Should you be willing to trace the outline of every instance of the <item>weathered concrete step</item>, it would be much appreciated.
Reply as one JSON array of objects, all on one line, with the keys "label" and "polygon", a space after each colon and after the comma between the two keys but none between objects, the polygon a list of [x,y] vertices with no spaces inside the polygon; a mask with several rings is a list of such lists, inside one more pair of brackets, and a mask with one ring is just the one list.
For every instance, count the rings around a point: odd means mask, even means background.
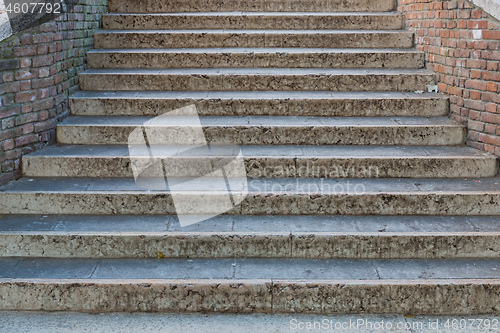
[{"label": "weathered concrete step", "polygon": [[[299,331],[298,327],[304,327],[308,323],[320,322],[325,319],[325,314],[269,313],[249,313],[245,314],[231,313],[208,313],[204,312],[196,313],[191,312],[155,313],[131,313],[127,312],[119,313],[101,313],[97,315],[90,313],[85,313],[18,311],[2,311],[2,327],[5,332],[19,332],[19,327],[35,327],[38,333],[52,333],[55,325],[67,327],[68,331],[74,327],[81,327],[84,322],[86,331],[99,333],[116,331],[122,333],[133,333],[142,332],[147,328],[156,329],[158,333],[166,326],[164,333],[209,333],[230,332],[249,333],[260,332],[291,333]],[[340,328],[343,322],[346,328],[351,319],[353,327],[357,327],[356,321],[360,319],[359,328],[377,322],[383,322],[386,327],[406,327],[415,331],[423,330],[431,325],[437,327],[436,322],[439,319],[432,315],[378,314],[329,314],[328,324],[331,329]],[[457,323],[463,320],[470,322],[492,323],[499,319],[496,314],[465,315],[446,316],[446,321],[439,321],[439,327],[444,327],[447,321]],[[307,319],[307,323],[300,320]],[[407,330],[401,332],[412,332]]]},{"label": "weathered concrete step", "polygon": [[26,231],[12,232],[0,232],[0,257],[90,258],[280,258],[393,259],[470,258],[498,258],[500,251],[500,232],[466,232],[462,233],[452,232],[398,232],[352,232],[290,233],[286,231],[276,232],[126,232],[78,232],[56,231]]},{"label": "weathered concrete step", "polygon": [[355,13],[311,12],[196,12],[186,13],[138,14],[114,13],[103,15],[103,28],[112,30],[129,29],[147,30],[170,29],[273,29],[282,30],[286,29],[299,30],[339,29],[346,30],[362,29],[373,30],[390,30],[403,28],[403,18],[401,14],[396,12],[386,13],[373,13],[361,12]]},{"label": "weathered concrete step", "polygon": [[[399,118],[387,117],[263,117],[259,116],[243,117],[224,117],[199,117],[207,143],[216,144],[273,145],[287,144],[313,145],[455,145],[464,144],[466,128],[446,117],[423,118],[403,117]],[[84,117],[73,116],[63,121],[57,128],[57,141],[62,144],[128,144],[130,135],[134,129],[146,126],[164,144],[182,145],[189,144],[184,136],[172,135],[178,131],[193,129],[189,119],[185,120],[181,117],[166,117],[163,124],[149,125],[144,123],[154,118],[148,117],[124,117],[120,116]]]},{"label": "weathered concrete step", "polygon": [[[497,174],[497,157],[469,147],[393,146],[240,146],[239,150],[246,168],[247,176],[253,178],[281,178],[285,177],[314,178],[374,178],[378,177],[389,178],[414,177],[426,178],[439,177],[491,177]],[[150,157],[146,150],[142,156],[131,154],[127,146],[89,145],[68,145],[48,147],[38,152],[24,156],[22,163],[24,176],[32,177],[133,177],[130,159],[148,161]],[[162,149],[163,155],[154,155],[158,159],[168,159],[171,163],[169,174],[179,177],[206,176],[207,170],[203,167],[208,159],[214,165],[232,156],[225,156],[230,151],[225,147],[213,146],[208,156],[208,150],[194,149],[178,153],[180,147],[172,146]],[[177,165],[177,171],[172,170]]]},{"label": "weathered concrete step", "polygon": [[287,68],[184,68],[177,69],[91,69],[79,74],[80,86],[82,90],[107,90],[130,91],[139,90],[162,91],[307,91],[427,91],[429,85],[435,85],[435,74],[425,69],[351,69]]},{"label": "weathered concrete step", "polygon": [[395,9],[395,1],[389,0],[353,0],[348,3],[341,0],[255,0],[251,1],[243,0],[228,0],[224,1],[216,0],[197,0],[185,1],[181,0],[165,2],[156,0],[148,0],[139,2],[128,0],[112,0],[108,3],[110,12],[131,13],[153,13],[198,12],[228,12],[237,11],[260,12],[296,12],[298,11],[307,12],[381,12],[390,11]]},{"label": "weathered concrete step", "polygon": [[37,259],[28,258],[24,259],[1,259],[3,277],[0,281],[1,310],[60,310],[102,312],[173,311],[192,312],[196,311],[217,312],[279,312],[356,313],[468,314],[498,312],[500,301],[500,263],[499,259],[393,260],[250,259],[160,259]]},{"label": "weathered concrete step", "polygon": [[[370,179],[252,179],[248,181],[248,196],[242,185],[242,191],[235,194],[243,202],[226,212],[231,215],[391,215],[500,215],[500,179],[495,177],[475,179],[426,179],[414,178],[392,179],[382,178]],[[172,194],[165,183],[166,190],[145,190],[137,185],[133,178],[33,178],[25,178],[0,187],[0,214],[141,214],[151,215],[164,214],[175,214],[175,209]],[[219,179],[169,179],[169,183],[183,182],[183,187],[175,189],[176,200],[197,203],[184,212],[188,214],[207,214],[220,213],[220,201],[228,198],[227,185]],[[159,179],[152,179],[154,185],[159,186]]]},{"label": "weathered concrete step", "polygon": [[338,49],[292,48],[205,48],[201,49],[106,49],[92,50],[87,53],[88,68],[203,68],[226,67],[249,68],[255,67],[260,68],[277,68],[281,67],[292,68],[422,68],[424,64],[424,53],[411,49]]},{"label": "weathered concrete step", "polygon": [[336,48],[413,48],[413,33],[408,31],[380,30],[225,30],[214,30],[203,29],[199,30],[105,30],[94,33],[94,48],[109,48],[113,49],[122,48],[189,48],[212,47],[303,47]]},{"label": "weathered concrete step", "polygon": [[287,92],[264,91],[254,92],[245,91],[235,92],[167,92],[126,92],[79,91],[71,96],[68,102],[72,115],[89,116],[121,115],[128,116],[157,116],[195,103],[199,116],[257,116],[261,115],[278,116],[380,116],[445,116],[449,113],[448,99],[442,95],[429,93],[420,94],[395,92],[337,92],[317,91],[305,92],[301,91]]},{"label": "weathered concrete step", "polygon": [[289,234],[305,233],[310,234],[333,233],[359,234],[368,233],[383,235],[387,233],[410,234],[435,234],[439,233],[470,234],[474,235],[496,233],[500,232],[500,216],[429,216],[407,215],[402,216],[376,215],[359,216],[351,215],[219,215],[188,226],[181,226],[178,217],[174,215],[27,215],[4,215],[0,217],[0,232],[41,232],[48,231],[72,233],[111,233],[124,232],[145,234],[146,233],[192,233],[196,234],[217,232],[226,233],[247,233],[252,234],[285,232]]}]

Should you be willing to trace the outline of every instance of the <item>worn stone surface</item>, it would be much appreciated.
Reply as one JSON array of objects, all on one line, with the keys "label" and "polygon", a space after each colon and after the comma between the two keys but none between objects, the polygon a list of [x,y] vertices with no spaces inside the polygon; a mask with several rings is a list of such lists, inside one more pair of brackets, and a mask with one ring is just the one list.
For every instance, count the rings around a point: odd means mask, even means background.
[{"label": "worn stone surface", "polygon": [[[200,119],[206,142],[210,144],[269,145],[438,145],[457,145],[462,143],[465,138],[465,127],[445,118],[424,119],[420,118],[346,118],[266,117],[209,117]],[[58,142],[64,144],[128,144],[130,133],[150,119],[146,118],[116,117],[112,118],[100,117],[72,117],[58,126],[57,133]],[[154,132],[158,141],[166,145],[183,145],[188,144],[184,138],[172,134],[191,127],[188,123],[168,124],[166,123],[158,126],[149,126],[148,130]]]},{"label": "worn stone surface", "polygon": [[[256,215],[307,215],[367,215],[371,214],[396,215],[412,214],[419,215],[495,215],[500,213],[500,195],[497,178],[486,178],[479,181],[420,179],[390,179],[386,178],[374,179],[283,179],[253,179],[248,182],[249,192],[241,204],[227,212],[231,214]],[[175,214],[171,193],[167,191],[144,191],[135,184],[133,178],[98,179],[93,181],[87,178],[69,178],[64,181],[52,178],[39,178],[31,182],[24,180],[12,183],[0,188],[0,212],[9,214]],[[218,211],[216,203],[226,195],[227,188],[217,187],[218,182],[207,179],[186,185],[185,190],[176,194],[177,198],[189,202],[193,200],[197,202],[186,214],[206,214]]]},{"label": "worn stone surface", "polygon": [[270,290],[272,281],[268,280],[261,281],[257,280],[244,281],[228,280],[153,280],[46,280],[0,279],[0,308],[4,310],[35,310],[54,311],[109,312],[126,311],[131,312],[172,311],[247,312],[270,312],[272,300]]},{"label": "worn stone surface", "polygon": [[108,115],[157,116],[176,109],[195,104],[199,116],[264,116],[357,116],[442,116],[447,115],[449,110],[447,97],[435,94],[423,94],[392,92],[276,92],[125,92],[96,92],[82,91],[73,95],[69,102],[71,113],[76,116],[101,116]]},{"label": "worn stone surface", "polygon": [[376,215],[357,216],[353,215],[221,215],[187,226],[181,226],[176,215],[13,215],[5,215],[0,218],[0,231],[5,233],[12,232],[32,232],[49,231],[73,233],[78,233],[82,232],[91,234],[131,232],[137,234],[175,232],[213,233],[217,232],[228,233],[232,232],[248,234],[255,233],[280,233],[285,232],[289,234],[306,233],[371,233],[375,234],[386,233],[436,233],[449,233],[460,234],[473,232],[486,233],[491,232],[495,233],[500,232],[500,216],[422,216],[412,215],[398,216]]},{"label": "worn stone surface", "polygon": [[393,280],[382,283],[378,281],[313,281],[273,280],[273,312],[294,312],[299,311],[303,313],[311,312],[318,313],[400,313],[423,314],[472,314],[491,313],[499,311],[500,292],[498,280],[445,280]]},{"label": "worn stone surface", "polygon": [[[392,147],[338,146],[239,146],[246,169],[246,175],[251,178],[364,178],[439,177],[443,178],[462,177],[491,177],[497,174],[497,162],[495,157],[464,147],[440,147],[398,146]],[[25,156],[23,160],[23,175],[30,177],[133,177],[130,159],[147,161],[148,157],[130,156],[126,146],[88,145],[49,147],[42,152]],[[224,157],[218,157],[216,152],[212,151],[212,155],[199,154],[174,156],[157,156],[158,160],[163,160],[169,168],[169,175],[176,177],[205,177],[220,160],[224,161]],[[201,167],[208,163],[208,168]]]},{"label": "worn stone surface", "polygon": [[227,0],[223,1],[217,0],[173,1],[166,3],[156,0],[150,0],[138,2],[133,1],[113,0],[108,3],[111,12],[139,13],[192,12],[246,11],[259,12],[265,11],[276,12],[353,12],[357,11],[374,12],[383,12],[395,9],[395,2],[387,0],[383,1],[377,0],[350,1],[342,0],[310,0],[306,1],[302,0],[257,0],[253,1],[239,0]]},{"label": "worn stone surface", "polygon": [[352,30],[356,29],[377,30],[383,30],[402,29],[403,23],[403,17],[396,13],[363,13],[355,15],[347,13],[302,13],[286,12],[262,13],[240,12],[215,12],[211,13],[203,12],[201,13],[163,13],[159,15],[141,14],[108,14],[103,17],[103,28],[111,30],[127,29],[148,30],[171,29],[281,29],[302,30],[335,29]]},{"label": "worn stone surface", "polygon": [[160,255],[166,258],[335,258],[357,259],[438,258],[497,258],[500,251],[499,232],[493,232],[316,232],[219,232],[171,232],[167,233],[139,232],[82,232],[48,231],[40,232],[20,231],[18,232],[0,232],[0,256],[5,257],[88,258],[156,258]]},{"label": "worn stone surface", "polygon": [[133,48],[188,48],[211,47],[302,47],[339,48],[411,48],[413,44],[413,33],[392,30],[384,31],[369,31],[357,30],[353,31],[335,30],[200,30],[149,30],[145,31],[127,30],[108,30],[95,33],[94,47],[106,49]]},{"label": "worn stone surface", "polygon": [[[50,280],[23,280],[1,280],[0,288],[1,308],[9,310],[42,310],[49,311],[64,310],[88,312],[127,311],[131,312],[170,311],[268,312],[283,313],[299,312],[306,313],[398,313],[429,314],[476,314],[498,312],[500,293],[497,280],[425,280],[418,281],[404,280],[375,280],[355,281],[323,280],[303,282],[288,280],[241,281],[193,280],[180,281],[142,280],[131,281],[109,280],[70,280],[66,281]],[[64,297],[70,293],[73,297]],[[120,294],[127,297],[115,297]]]},{"label": "worn stone surface", "polygon": [[493,258],[497,257],[500,250],[500,242],[496,241],[497,236],[493,234],[465,233],[461,234],[447,233],[412,233],[405,235],[401,233],[366,233],[339,235],[334,236],[326,233],[318,233],[310,234],[302,233],[294,234],[292,240],[292,253],[294,257],[333,258],[354,258],[371,259],[394,258],[483,258],[489,257]]},{"label": "worn stone surface", "polygon": [[[312,314],[265,314],[259,313],[253,314],[219,313],[103,313],[96,315],[87,313],[59,312],[6,311],[1,311],[0,316],[0,331],[7,333],[53,333],[56,329],[58,333],[82,333],[86,332],[101,333],[112,333],[116,332],[125,333],[212,333],[229,332],[252,333],[256,332],[295,333],[299,331],[298,327],[299,323],[313,322],[320,322],[325,319],[324,315]],[[421,316],[414,318],[408,318],[403,315],[352,315],[329,315],[327,320],[332,320],[332,326],[359,320],[366,322],[388,322],[394,326],[412,324],[416,321],[415,327],[421,323],[424,328],[429,322],[437,320],[436,316]],[[465,320],[482,319],[495,319],[495,315],[466,317]],[[464,318],[455,316],[450,320],[459,320]],[[410,333],[410,329],[404,329],[399,332]],[[371,330],[363,333],[373,333],[380,330]]]},{"label": "worn stone surface", "polygon": [[424,64],[424,54],[413,50],[396,50],[392,51],[377,50],[371,51],[367,50],[331,49],[249,49],[238,49],[224,48],[222,49],[191,49],[132,50],[98,50],[87,53],[87,61],[89,68],[180,68],[184,67],[199,68],[227,67],[258,68],[273,68],[285,66],[289,68],[422,68]]},{"label": "worn stone surface", "polygon": [[201,91],[205,90],[218,91],[312,91],[319,90],[342,91],[403,91],[427,90],[427,86],[435,83],[434,75],[423,69],[374,69],[370,70],[354,69],[324,69],[288,68],[262,69],[250,68],[246,69],[230,68],[218,69],[165,69],[161,70],[151,69],[91,69],[80,75],[80,86],[82,90],[107,90],[128,91],[139,90],[162,91]]},{"label": "worn stone surface", "polygon": [[[423,68],[423,56],[413,48],[414,33],[401,30],[402,17],[391,13],[331,13],[340,10],[388,11],[394,9],[394,1],[348,2],[341,0],[218,0],[159,2],[155,0],[112,2],[109,9],[123,13],[106,15],[105,29],[95,36],[96,49],[87,58],[91,69],[78,77],[82,90],[70,102],[73,116],[58,127],[58,142],[71,145],[51,148],[22,160],[26,178],[0,188],[0,309],[99,312],[159,312],[408,313],[457,314],[498,312],[500,296],[500,222],[500,180],[495,157],[464,147],[465,126],[442,116],[448,113],[448,99],[426,91],[436,90],[434,74]],[[149,160],[153,148],[166,156],[183,151],[187,144],[205,145],[205,140],[188,137],[194,126],[185,118],[158,118],[151,124],[152,117],[195,103],[203,135],[208,143],[245,146],[224,152],[225,146],[191,150],[178,160],[170,160],[151,178],[133,180],[127,146],[130,131],[147,126],[147,139],[139,134],[148,150],[133,150],[140,158],[135,166]],[[246,164],[239,175],[220,170],[234,152],[241,152]],[[244,185],[242,193],[231,193],[232,204],[228,204],[228,190],[235,184]],[[220,177],[199,177],[214,169],[219,170]],[[185,146],[157,147],[156,143]],[[185,219],[197,222],[184,228]],[[206,221],[202,218],[223,213]]]},{"label": "worn stone surface", "polygon": [[[498,321],[498,316],[494,314],[486,315],[423,315],[411,316],[399,314],[327,314],[302,314],[298,313],[288,314],[264,314],[260,313],[250,314],[206,313],[104,313],[97,315],[85,313],[57,312],[1,311],[0,329],[4,332],[29,333],[52,333],[56,330],[60,333],[81,333],[85,332],[102,333],[118,332],[123,333],[135,333],[139,331],[145,333],[196,333],[200,332],[209,333],[230,332],[251,333],[258,332],[295,333],[303,330],[298,328],[328,320],[327,327],[332,329],[346,327],[352,322],[357,323],[353,325],[366,333],[377,333],[381,331],[378,327],[382,321],[386,327],[404,327],[397,332],[411,333],[415,331],[429,333],[438,330],[444,333],[451,333],[455,330],[447,326],[446,321],[459,323],[462,319],[468,322],[492,323]],[[486,329],[488,325],[480,326]]]}]

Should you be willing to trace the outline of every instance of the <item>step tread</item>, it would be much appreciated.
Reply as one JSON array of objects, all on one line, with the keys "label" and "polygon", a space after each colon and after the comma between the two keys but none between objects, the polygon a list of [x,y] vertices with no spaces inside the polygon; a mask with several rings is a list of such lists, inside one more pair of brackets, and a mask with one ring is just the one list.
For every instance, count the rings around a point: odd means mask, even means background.
[{"label": "step tread", "polygon": [[463,279],[485,280],[494,279],[500,284],[500,259],[370,259],[325,259],[267,258],[169,259],[94,259],[14,258],[0,258],[0,279],[83,279],[89,281],[116,279],[123,281],[134,279],[157,279],[184,279],[176,283],[189,283],[189,280],[248,280],[263,283],[263,280],[301,280],[319,282],[318,280],[353,280],[353,283],[360,284],[364,279],[376,284],[392,283],[391,280],[417,280],[408,283],[426,283],[436,279],[435,283],[441,283],[440,280],[451,282]]},{"label": "step tread", "polygon": [[261,11],[257,12],[239,11],[231,11],[227,12],[221,11],[219,12],[180,12],[158,13],[108,13],[103,16],[245,16],[243,15],[252,16],[294,16],[298,15],[303,16],[392,16],[399,17],[402,15],[398,12],[275,12]]},{"label": "step tread", "polygon": [[[283,195],[289,194],[306,195],[320,194],[324,195],[331,194],[339,194],[339,187],[344,188],[343,193],[359,195],[358,189],[354,189],[355,185],[363,186],[364,190],[361,195],[381,194],[385,193],[390,194],[418,195],[433,194],[475,194],[486,193],[500,195],[500,176],[488,178],[449,179],[441,178],[369,178],[357,179],[293,178],[295,179],[281,178],[252,179],[248,184],[249,195],[256,194],[268,194],[277,193]],[[137,186],[133,178],[113,178],[33,177],[31,178],[23,178],[9,183],[0,187],[0,193],[51,193],[93,193],[97,192],[115,194],[139,193],[156,194],[169,194],[169,190],[144,190]],[[210,188],[214,193],[227,191],[227,187],[221,188],[218,179],[205,178],[202,185]],[[190,182],[181,191],[196,193],[200,191],[200,182]],[[190,180],[193,178],[183,178],[178,181]]]},{"label": "step tread", "polygon": [[328,30],[327,29],[317,30],[304,30],[306,29],[298,30],[292,29],[288,30],[268,29],[173,29],[153,30],[149,29],[145,30],[113,30],[102,30],[96,31],[96,34],[229,34],[287,34],[312,35],[331,34],[343,35],[348,34],[383,34],[406,35],[413,33],[405,30],[373,30],[369,29],[349,30],[332,29]]},{"label": "step tread", "polygon": [[378,53],[382,54],[387,53],[424,53],[416,49],[400,48],[280,48],[276,47],[272,48],[261,47],[263,48],[251,47],[234,48],[230,47],[220,47],[218,48],[158,48],[154,49],[144,48],[101,49],[93,49],[88,51],[87,54],[106,54],[110,53],[125,54],[131,53],[146,54],[167,54],[171,53],[176,54],[227,54],[231,53],[242,54],[255,53],[253,54],[275,53],[284,54],[282,53],[299,54],[322,54],[326,53],[331,54],[340,54],[344,53],[353,54],[361,53],[372,54]]},{"label": "step tread", "polygon": [[421,94],[415,93],[393,91],[387,92],[367,92],[347,91],[343,92],[327,91],[222,91],[122,91],[78,91],[69,97],[72,99],[170,99],[174,100],[185,99],[205,100],[216,99],[256,99],[285,100],[318,99],[344,100],[349,99],[375,99],[379,100],[394,99],[414,99],[418,100],[427,99],[439,99],[446,100],[449,98],[441,94],[425,92]]},{"label": "step tread", "polygon": [[284,235],[303,233],[308,234],[355,235],[370,234],[370,236],[405,235],[425,235],[429,236],[450,235],[495,235],[500,232],[500,216],[414,216],[410,215],[400,216],[365,216],[333,215],[327,216],[305,215],[299,216],[281,215],[266,215],[262,216],[242,215],[221,215],[190,226],[181,227],[175,215],[160,215],[156,216],[140,215],[14,215],[0,216],[0,234],[22,234],[95,235],[153,235],[201,235],[222,234],[231,235],[263,235],[267,234]]},{"label": "step tread", "polygon": [[401,74],[410,75],[436,75],[428,69],[404,69],[378,68],[372,69],[340,68],[175,68],[173,69],[88,69],[79,75],[364,75],[397,75]]},{"label": "step tread", "polygon": [[[351,158],[367,159],[388,158],[394,159],[401,158],[438,159],[448,158],[469,159],[497,159],[494,155],[466,146],[454,146],[450,147],[432,146],[319,146],[315,145],[307,146],[284,145],[268,146],[261,145],[249,146],[239,146],[242,156],[251,158],[256,157],[320,158],[336,158],[340,159]],[[50,146],[26,156],[25,158],[32,160],[39,158],[51,158],[55,157],[62,158],[130,158],[128,146],[122,145],[56,145]],[[173,152],[179,151],[177,146],[164,147]],[[205,156],[207,155],[194,153],[189,156]],[[213,155],[217,156],[216,150]]]},{"label": "step tread", "polygon": [[[202,126],[283,126],[306,127],[316,126],[349,127],[357,126],[366,127],[389,127],[412,126],[433,126],[464,127],[448,117],[431,117],[427,118],[419,117],[311,117],[289,116],[199,116]],[[122,126],[141,126],[147,121],[156,118],[151,116],[72,116],[63,121],[59,126],[111,126],[115,127]],[[182,117],[166,117],[170,124],[173,120],[177,120],[175,126],[181,126],[184,124],[192,124],[192,122],[184,122]],[[158,126],[169,126],[167,124]]]}]

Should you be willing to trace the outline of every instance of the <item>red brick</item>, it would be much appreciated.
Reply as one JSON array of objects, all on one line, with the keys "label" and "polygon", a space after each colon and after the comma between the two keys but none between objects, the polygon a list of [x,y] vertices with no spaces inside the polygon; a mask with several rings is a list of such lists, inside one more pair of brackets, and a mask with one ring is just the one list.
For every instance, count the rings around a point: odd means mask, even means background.
[{"label": "red brick", "polygon": [[46,56],[42,56],[34,57],[32,61],[32,66],[35,67],[43,67],[52,65],[54,63],[54,59],[53,55],[44,55]]},{"label": "red brick", "polygon": [[21,58],[20,61],[20,67],[22,68],[26,68],[31,66],[31,58]]},{"label": "red brick", "polygon": [[493,81],[500,81],[500,73],[496,72],[491,72],[485,71],[487,72],[483,72],[483,78],[484,80]]},{"label": "red brick", "polygon": [[53,41],[53,33],[42,33],[44,34],[33,35],[33,43],[35,44],[48,43]]},{"label": "red brick", "polygon": [[[486,90],[487,85],[486,82],[479,80],[467,80],[465,84],[465,88],[473,89],[478,90]],[[483,75],[484,77],[484,74]]]},{"label": "red brick", "polygon": [[499,114],[495,114],[485,112],[481,114],[481,116],[480,120],[484,122],[496,124],[500,124],[500,116]]},{"label": "red brick", "polygon": [[479,70],[471,70],[470,73],[470,77],[473,79],[480,79],[482,76],[482,72]]},{"label": "red brick", "polygon": [[482,98],[482,93],[478,91],[470,91],[470,96],[468,96],[472,99],[477,100],[481,100]]},{"label": "red brick", "polygon": [[491,39],[500,40],[500,31],[494,31],[484,30],[483,33],[483,39]]},{"label": "red brick", "polygon": [[15,139],[15,143],[16,147],[19,147],[39,141],[37,135],[33,134],[29,134],[17,138]]},{"label": "red brick", "polygon": [[15,102],[18,103],[24,103],[32,101],[35,101],[37,97],[37,95],[36,91],[29,91],[25,92],[21,92],[16,94],[15,98]]},{"label": "red brick", "polygon": [[484,128],[484,132],[488,134],[496,134],[496,127],[498,127],[494,124],[486,124]]},{"label": "red brick", "polygon": [[497,108],[497,105],[494,103],[487,103],[486,106],[486,110],[487,112],[491,112],[495,113]]},{"label": "red brick", "polygon": [[490,60],[495,60],[500,61],[500,51],[483,51],[482,53],[482,57],[485,59]]},{"label": "red brick", "polygon": [[498,146],[500,146],[500,137],[495,135],[491,135],[480,133],[479,136],[479,140],[487,144]]},{"label": "red brick", "polygon": [[496,92],[498,89],[498,84],[492,82],[488,82],[487,85],[487,91],[489,91]]},{"label": "red brick", "polygon": [[36,46],[21,46],[23,47],[18,47],[14,48],[14,55],[18,57],[25,56],[31,56],[36,55],[37,50]]},{"label": "red brick", "polygon": [[488,22],[486,21],[468,21],[467,28],[470,29],[487,29],[488,27]]},{"label": "red brick", "polygon": [[10,83],[4,84],[0,86],[0,95],[8,93],[15,93],[20,91],[20,82],[14,82]]},{"label": "red brick", "polygon": [[10,117],[14,115],[17,115],[21,113],[20,107],[17,105],[9,108],[5,108],[1,110],[3,112],[0,112],[0,119],[2,119]]},{"label": "red brick", "polygon": [[488,102],[500,103],[500,94],[496,93],[486,92],[482,94],[483,100],[483,101]]},{"label": "red brick", "polygon": [[464,107],[480,111],[484,111],[485,109],[485,103],[479,100],[470,100],[466,99],[468,100],[464,100]]},{"label": "red brick", "polygon": [[469,120],[467,125],[469,130],[474,130],[480,132],[484,131],[484,123],[479,121]]},{"label": "red brick", "polygon": [[3,140],[2,147],[3,151],[5,151],[10,150],[15,148],[15,143],[13,139],[9,139],[4,141]]},{"label": "red brick", "polygon": [[487,64],[487,70],[492,71],[497,71],[498,69],[498,62],[490,61],[488,61]]},{"label": "red brick", "polygon": [[21,80],[25,80],[30,79],[34,77],[33,73],[28,69],[20,69],[22,70],[17,70],[15,73],[15,79],[19,81]]},{"label": "red brick", "polygon": [[50,130],[55,128],[55,120],[52,119],[44,122],[34,124],[35,132],[40,132]]}]

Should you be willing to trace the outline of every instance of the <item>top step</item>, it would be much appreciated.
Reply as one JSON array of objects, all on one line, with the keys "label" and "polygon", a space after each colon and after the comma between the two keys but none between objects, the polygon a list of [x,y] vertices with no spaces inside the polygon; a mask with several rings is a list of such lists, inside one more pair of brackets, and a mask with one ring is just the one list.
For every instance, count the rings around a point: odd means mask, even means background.
[{"label": "top step", "polygon": [[286,12],[353,12],[357,11],[374,12],[378,12],[391,11],[395,9],[395,1],[391,0],[353,0],[349,1],[341,0],[188,0],[174,0],[170,1],[150,0],[109,0],[109,12],[139,13],[160,13],[183,12],[213,12],[236,11],[259,12],[267,11]]}]

